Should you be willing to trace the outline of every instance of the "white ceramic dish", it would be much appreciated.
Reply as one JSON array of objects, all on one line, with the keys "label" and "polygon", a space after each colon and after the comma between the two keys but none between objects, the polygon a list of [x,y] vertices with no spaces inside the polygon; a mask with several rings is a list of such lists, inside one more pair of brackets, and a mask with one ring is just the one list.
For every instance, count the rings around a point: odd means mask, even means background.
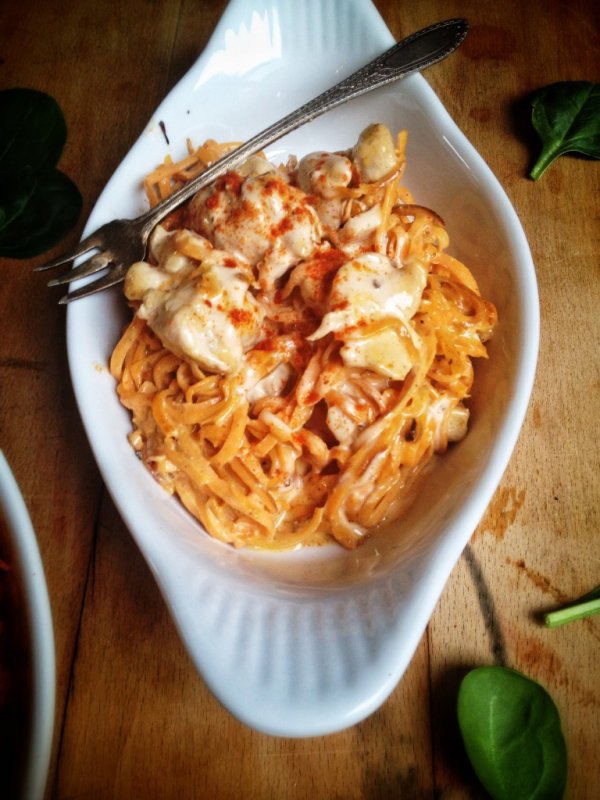
[{"label": "white ceramic dish", "polygon": [[49,600],[42,563],[35,534],[24,502],[17,484],[2,451],[0,451],[0,515],[4,521],[9,541],[8,546],[14,560],[11,566],[16,572],[23,597],[23,613],[28,625],[29,643],[28,649],[31,659],[31,673],[32,693],[30,709],[30,719],[27,726],[27,752],[25,756],[25,770],[19,796],[31,800],[41,800],[44,795],[53,736],[55,697],[55,657],[52,621]]},{"label": "white ceramic dish", "polygon": [[[232,713],[253,728],[276,735],[313,736],[344,729],[367,716],[383,702],[400,679],[418,643],[449,574],[491,498],[511,455],[526,410],[535,371],[539,321],[535,274],[525,236],[508,199],[485,163],[457,128],[423,77],[417,75],[353,101],[286,137],[267,151],[271,158],[284,160],[288,154],[349,147],[366,124],[377,120],[409,131],[407,183],[419,202],[435,209],[445,218],[451,238],[451,252],[471,265],[485,294],[498,306],[501,323],[490,349],[491,359],[478,369],[470,435],[441,460],[400,526],[352,553],[333,547],[288,554],[267,554],[234,551],[209,538],[174,499],[168,498],[135,457],[128,443],[129,415],[119,404],[106,365],[127,313],[119,290],[73,303],[68,310],[68,351],[73,383],[86,430],[107,486],[157,580],[195,665],[213,692]],[[85,233],[116,216],[134,216],[145,207],[140,187],[141,177],[170,151],[176,158],[184,153],[186,136],[198,143],[209,137],[224,140],[247,138],[340,79],[394,43],[390,33],[369,0],[305,0],[233,0],[204,53],[160,107],[107,186],[90,217]]]}]

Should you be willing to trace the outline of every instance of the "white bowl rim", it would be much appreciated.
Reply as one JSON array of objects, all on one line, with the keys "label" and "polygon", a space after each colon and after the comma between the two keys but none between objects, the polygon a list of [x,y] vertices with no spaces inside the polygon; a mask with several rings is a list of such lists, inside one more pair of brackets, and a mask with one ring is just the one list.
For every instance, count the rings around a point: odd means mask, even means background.
[{"label": "white bowl rim", "polygon": [[53,627],[49,596],[41,557],[36,537],[28,511],[16,481],[4,454],[0,449],[0,510],[4,516],[25,593],[25,610],[28,618],[31,636],[32,675],[33,685],[32,714],[30,728],[23,797],[33,800],[43,797],[48,773],[53,737],[55,702],[55,651]]}]

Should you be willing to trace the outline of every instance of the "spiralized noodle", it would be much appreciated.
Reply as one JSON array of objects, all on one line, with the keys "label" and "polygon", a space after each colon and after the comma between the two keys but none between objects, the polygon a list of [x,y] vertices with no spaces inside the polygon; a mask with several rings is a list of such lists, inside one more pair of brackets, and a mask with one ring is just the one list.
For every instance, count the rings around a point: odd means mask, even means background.
[{"label": "spiralized noodle", "polygon": [[[135,314],[112,353],[110,368],[117,381],[120,400],[132,413],[131,444],[160,484],[179,499],[213,537],[235,546],[277,549],[335,541],[352,549],[380,526],[394,518],[400,497],[431,457],[466,434],[468,412],[464,404],[473,385],[472,358],[487,358],[486,345],[496,322],[495,306],[483,298],[468,267],[444,252],[450,242],[443,222],[436,212],[416,204],[401,180],[405,164],[406,131],[393,141],[385,126],[373,125],[364,131],[353,149],[338,153],[317,153],[277,168],[258,156],[202,192],[159,227],[150,246],[149,260],[131,266],[124,288]],[[234,146],[208,141],[177,164],[167,160],[146,178],[145,187],[152,206]]]}]

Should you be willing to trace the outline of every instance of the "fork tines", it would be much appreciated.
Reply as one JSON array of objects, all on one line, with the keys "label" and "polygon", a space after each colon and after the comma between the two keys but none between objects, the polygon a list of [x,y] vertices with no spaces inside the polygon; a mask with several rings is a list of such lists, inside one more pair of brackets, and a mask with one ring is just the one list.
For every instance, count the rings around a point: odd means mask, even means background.
[{"label": "fork tines", "polygon": [[74,280],[87,277],[108,267],[111,262],[110,254],[104,252],[93,256],[76,267],[67,270],[60,275],[48,281],[48,286],[50,287],[67,284]]},{"label": "fork tines", "polygon": [[79,298],[89,296],[119,283],[124,279],[128,267],[123,264],[118,264],[111,267],[110,271],[105,275],[92,282],[72,291],[60,298],[59,303],[63,305]]},{"label": "fork tines", "polygon": [[101,244],[97,235],[97,231],[79,242],[76,248],[69,253],[63,255],[55,259],[34,268],[34,271],[39,272],[55,268],[69,263],[70,262],[94,249],[100,248]]}]

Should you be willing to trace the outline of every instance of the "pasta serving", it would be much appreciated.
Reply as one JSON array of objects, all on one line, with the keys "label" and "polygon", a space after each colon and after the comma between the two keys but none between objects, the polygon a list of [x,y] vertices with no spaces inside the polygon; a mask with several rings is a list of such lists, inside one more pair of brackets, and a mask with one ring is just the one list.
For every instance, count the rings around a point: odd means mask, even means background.
[{"label": "pasta serving", "polygon": [[[131,445],[161,485],[176,495],[212,536],[238,547],[286,548],[334,540],[351,549],[398,513],[401,497],[429,459],[466,435],[469,412],[465,404],[473,384],[473,358],[483,358],[498,315],[492,303],[482,298],[469,268],[446,253],[449,241],[442,219],[435,212],[416,203],[401,181],[405,165],[406,131],[394,138],[382,123],[367,127],[350,151],[313,153],[276,168],[260,154],[199,192],[152,233],[147,260],[130,266],[123,289],[135,313],[112,355],[111,366],[121,401],[132,413]],[[147,177],[146,190],[152,205],[233,147],[208,141],[177,164],[168,160]]]}]

